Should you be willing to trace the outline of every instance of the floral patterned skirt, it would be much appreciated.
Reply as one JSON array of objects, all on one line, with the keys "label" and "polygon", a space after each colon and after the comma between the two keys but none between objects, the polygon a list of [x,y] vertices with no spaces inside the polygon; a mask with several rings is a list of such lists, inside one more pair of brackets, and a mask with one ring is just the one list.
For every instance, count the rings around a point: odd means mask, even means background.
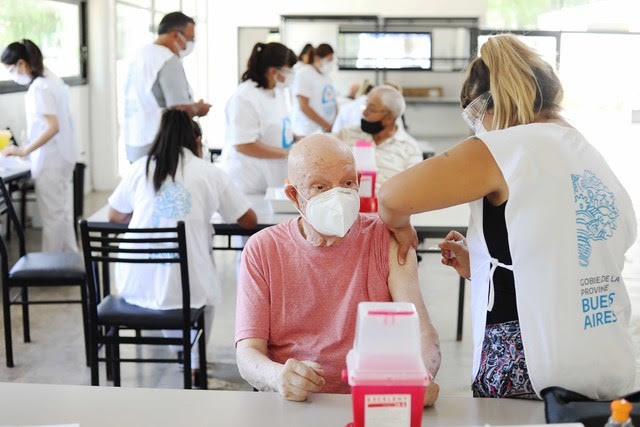
[{"label": "floral patterned skirt", "polygon": [[486,326],[479,371],[471,387],[474,397],[539,399],[532,387],[528,372],[519,324],[518,320]]}]

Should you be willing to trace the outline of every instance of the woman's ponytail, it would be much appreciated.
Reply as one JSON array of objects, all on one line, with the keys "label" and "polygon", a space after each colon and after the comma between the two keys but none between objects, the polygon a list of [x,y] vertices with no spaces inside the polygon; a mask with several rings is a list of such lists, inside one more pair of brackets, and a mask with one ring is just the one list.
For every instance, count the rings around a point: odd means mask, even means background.
[{"label": "woman's ponytail", "polygon": [[43,56],[37,45],[28,39],[23,39],[22,41],[9,44],[2,53],[0,60],[4,65],[16,65],[20,59],[21,60],[25,61],[29,66],[31,70],[31,75],[33,79],[43,76],[44,72]]},{"label": "woman's ponytail", "polygon": [[552,67],[543,60],[538,53],[512,35],[500,35],[489,38],[480,50],[481,56],[470,64],[461,95],[464,105],[487,90],[491,90],[493,109],[493,129],[503,129],[514,126],[531,123],[539,119],[542,113],[552,115],[560,112],[563,93],[561,84]]},{"label": "woman's ponytail", "polygon": [[26,50],[27,62],[29,65],[31,70],[31,74],[34,79],[38,77],[42,77],[44,74],[44,68],[43,57],[41,52],[37,45],[31,41],[27,39],[23,39],[22,42]]},{"label": "woman's ponytail", "polygon": [[252,52],[247,64],[247,70],[242,74],[242,82],[249,80],[256,82],[258,87],[265,88],[269,87],[266,75],[267,71],[270,67],[274,67],[279,68],[285,66],[293,67],[297,60],[295,53],[281,43],[273,42],[269,43],[256,43],[253,48]]}]

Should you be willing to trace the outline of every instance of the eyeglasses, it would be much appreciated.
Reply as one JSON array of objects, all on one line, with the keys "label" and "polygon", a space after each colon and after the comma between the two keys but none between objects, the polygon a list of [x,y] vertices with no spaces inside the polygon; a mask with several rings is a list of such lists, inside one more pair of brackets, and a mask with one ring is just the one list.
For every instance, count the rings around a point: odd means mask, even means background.
[{"label": "eyeglasses", "polygon": [[490,101],[491,101],[491,95],[490,90],[482,94],[475,99],[465,107],[462,113],[462,116],[466,123],[471,129],[475,131],[480,123],[482,122]]}]

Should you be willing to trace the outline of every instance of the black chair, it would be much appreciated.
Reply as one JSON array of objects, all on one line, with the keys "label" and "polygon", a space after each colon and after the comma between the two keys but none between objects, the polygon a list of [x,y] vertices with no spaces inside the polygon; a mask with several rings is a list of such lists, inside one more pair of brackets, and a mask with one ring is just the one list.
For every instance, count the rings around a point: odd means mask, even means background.
[{"label": "black chair", "polygon": [[[60,253],[38,252],[26,253],[24,232],[13,207],[9,193],[3,180],[0,177],[0,214],[6,214],[14,222],[19,240],[19,259],[13,267],[9,270],[8,257],[8,248],[4,239],[0,236],[0,256],[2,264],[2,284],[5,340],[6,350],[6,367],[14,367],[10,309],[11,305],[21,305],[23,317],[23,334],[24,342],[30,342],[29,311],[29,305],[54,304],[65,304],[74,303],[82,305],[83,322],[85,342],[85,352],[87,363],[89,363],[88,317],[86,291],[85,283],[86,279],[85,268],[82,255],[74,253]],[[28,287],[52,287],[54,286],[76,286],[80,287],[81,299],[77,300],[28,300]],[[13,287],[21,289],[14,297],[10,297],[10,291]]]},{"label": "black chair", "polygon": [[213,163],[214,163],[218,160],[219,160],[222,154],[222,149],[210,148],[208,150],[210,158],[210,162]]},{"label": "black chair", "polygon": [[[86,270],[89,304],[91,385],[99,385],[99,361],[105,361],[112,374],[114,386],[120,386],[120,362],[184,363],[184,389],[192,388],[191,349],[197,343],[199,347],[200,366],[197,382],[201,389],[207,386],[206,368],[205,330],[204,307],[190,308],[190,296],[185,229],[184,222],[180,221],[175,228],[157,228],[135,229],[116,224],[102,223],[90,223],[83,219],[80,225]],[[181,276],[182,308],[170,310],[154,310],[127,303],[123,298],[110,294],[110,283],[102,283],[102,297],[100,291],[100,268],[108,270],[110,263],[157,264],[179,264]],[[120,344],[157,345],[182,345],[182,354],[176,358],[162,359],[120,358]],[[177,330],[182,332],[182,338],[143,336],[142,331]],[[101,345],[105,345],[105,358],[98,358],[98,350]],[[120,336],[122,330],[136,331],[134,335]],[[195,339],[191,340],[191,330],[197,331]]]}]

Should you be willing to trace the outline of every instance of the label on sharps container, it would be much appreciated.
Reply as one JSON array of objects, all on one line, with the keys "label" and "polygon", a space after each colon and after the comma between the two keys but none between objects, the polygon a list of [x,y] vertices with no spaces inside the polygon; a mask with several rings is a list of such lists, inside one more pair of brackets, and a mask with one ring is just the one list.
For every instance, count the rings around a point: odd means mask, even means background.
[{"label": "label on sharps container", "polygon": [[365,427],[410,427],[411,417],[411,394],[382,394],[380,395],[365,395]]},{"label": "label on sharps container", "polygon": [[368,198],[373,197],[373,177],[370,175],[364,175],[364,173],[361,177],[359,191],[359,196],[364,198]]}]

